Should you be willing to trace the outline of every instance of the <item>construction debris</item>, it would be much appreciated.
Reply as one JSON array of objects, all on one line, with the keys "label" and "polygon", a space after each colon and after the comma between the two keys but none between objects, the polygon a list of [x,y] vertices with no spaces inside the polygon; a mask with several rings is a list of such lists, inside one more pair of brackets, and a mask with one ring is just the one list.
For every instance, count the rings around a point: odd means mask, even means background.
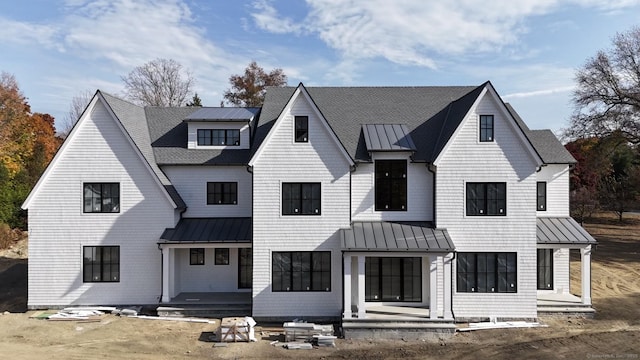
[{"label": "construction debris", "polygon": [[544,327],[548,327],[548,325],[541,324],[537,322],[513,321],[505,322],[492,321],[494,322],[488,322],[468,323],[469,327],[465,328],[459,328],[455,331],[461,332],[465,332],[479,330],[497,329],[510,328],[525,328]]},{"label": "construction debris", "polygon": [[313,343],[318,346],[323,347],[335,347],[335,341],[337,337],[336,336],[328,335],[314,335],[313,338]]},{"label": "construction debris", "polygon": [[241,341],[243,342],[256,341],[254,331],[254,327],[256,324],[255,320],[251,317],[230,317],[226,318],[223,318],[216,334],[219,341],[226,342],[234,342]]},{"label": "construction debris", "polygon": [[289,342],[291,343],[284,344],[283,347],[290,350],[309,350],[313,349],[313,348],[312,344],[308,343],[296,342]]},{"label": "construction debris", "polygon": [[148,316],[142,315],[139,315],[135,316],[131,316],[129,317],[150,320],[158,320],[171,321],[184,322],[205,323],[214,324],[217,322],[214,320],[212,320],[200,318],[190,318],[168,317]]},{"label": "construction debris", "polygon": [[50,315],[46,318],[47,320],[58,321],[100,321],[102,316],[104,312],[93,309],[86,309],[66,308],[54,314]]},{"label": "construction debris", "polygon": [[288,342],[300,341],[311,342],[313,339],[314,335],[329,336],[333,336],[333,325],[320,325],[312,323],[294,322],[286,322],[283,326],[285,333],[285,341]]}]

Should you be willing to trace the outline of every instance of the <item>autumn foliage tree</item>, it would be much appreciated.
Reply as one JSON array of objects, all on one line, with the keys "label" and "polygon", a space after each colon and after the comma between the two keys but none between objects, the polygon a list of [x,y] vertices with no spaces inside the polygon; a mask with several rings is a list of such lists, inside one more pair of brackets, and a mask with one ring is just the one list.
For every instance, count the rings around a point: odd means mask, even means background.
[{"label": "autumn foliage tree", "polygon": [[59,147],[61,140],[55,135],[54,118],[48,114],[36,113],[31,113],[31,109],[25,97],[20,90],[18,84],[13,75],[3,72],[0,76],[0,223],[6,223],[13,227],[26,228],[26,215],[19,207]]},{"label": "autumn foliage tree", "polygon": [[267,87],[274,86],[287,86],[287,78],[282,69],[277,68],[268,73],[254,61],[247,66],[243,75],[233,75],[228,79],[232,87],[224,92],[224,99],[229,103],[237,106],[252,107],[258,107],[262,106]]}]

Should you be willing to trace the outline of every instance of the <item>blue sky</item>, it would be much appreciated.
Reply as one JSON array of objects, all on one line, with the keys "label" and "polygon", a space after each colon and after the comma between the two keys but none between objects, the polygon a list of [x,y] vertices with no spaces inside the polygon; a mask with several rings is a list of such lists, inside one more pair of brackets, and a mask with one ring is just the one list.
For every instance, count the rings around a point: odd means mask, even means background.
[{"label": "blue sky", "polygon": [[307,86],[397,86],[478,85],[490,79],[504,100],[511,103],[532,128],[552,128],[555,132],[565,126],[572,111],[571,98],[575,70],[599,50],[609,48],[613,35],[640,24],[640,0],[487,0],[483,1],[465,0],[317,0],[295,1],[259,0],[238,1],[172,0],[23,0],[0,2],[0,70],[14,74],[34,111],[49,113],[60,120],[67,114],[72,98],[80,93],[100,89],[117,95],[123,92],[121,77],[137,66],[158,57],[175,59],[191,71],[196,81],[195,87],[205,106],[219,106],[230,75],[241,73],[252,59],[267,70],[277,67],[283,68],[292,86],[302,82]]}]

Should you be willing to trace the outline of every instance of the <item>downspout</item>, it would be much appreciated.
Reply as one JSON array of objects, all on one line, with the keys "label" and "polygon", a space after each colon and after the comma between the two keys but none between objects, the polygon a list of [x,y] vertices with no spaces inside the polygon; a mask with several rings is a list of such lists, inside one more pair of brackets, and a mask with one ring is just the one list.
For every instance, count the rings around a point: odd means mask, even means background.
[{"label": "downspout", "polygon": [[164,290],[163,285],[163,280],[164,276],[163,271],[164,271],[163,256],[163,250],[159,243],[157,243],[159,251],[160,249],[161,261],[161,276],[160,280],[161,284],[160,289],[161,289],[158,301],[159,304],[162,303],[163,291]]}]

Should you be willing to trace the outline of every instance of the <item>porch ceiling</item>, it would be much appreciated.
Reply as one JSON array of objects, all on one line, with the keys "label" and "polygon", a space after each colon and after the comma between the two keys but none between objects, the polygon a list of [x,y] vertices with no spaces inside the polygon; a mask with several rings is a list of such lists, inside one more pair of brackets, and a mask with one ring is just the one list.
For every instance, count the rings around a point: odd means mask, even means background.
[{"label": "porch ceiling", "polygon": [[563,244],[583,245],[596,244],[597,242],[590,234],[571,217],[550,217],[546,218],[537,218],[537,244]]},{"label": "porch ceiling", "polygon": [[248,217],[246,218],[184,218],[179,221],[175,228],[167,228],[161,236],[160,243],[252,243],[252,219]]},{"label": "porch ceiling", "polygon": [[434,252],[449,252],[455,249],[454,245],[446,229],[439,229],[433,228],[429,222],[392,222],[379,221],[375,222],[353,222],[351,229],[341,229],[342,250],[351,251],[411,251]]}]

